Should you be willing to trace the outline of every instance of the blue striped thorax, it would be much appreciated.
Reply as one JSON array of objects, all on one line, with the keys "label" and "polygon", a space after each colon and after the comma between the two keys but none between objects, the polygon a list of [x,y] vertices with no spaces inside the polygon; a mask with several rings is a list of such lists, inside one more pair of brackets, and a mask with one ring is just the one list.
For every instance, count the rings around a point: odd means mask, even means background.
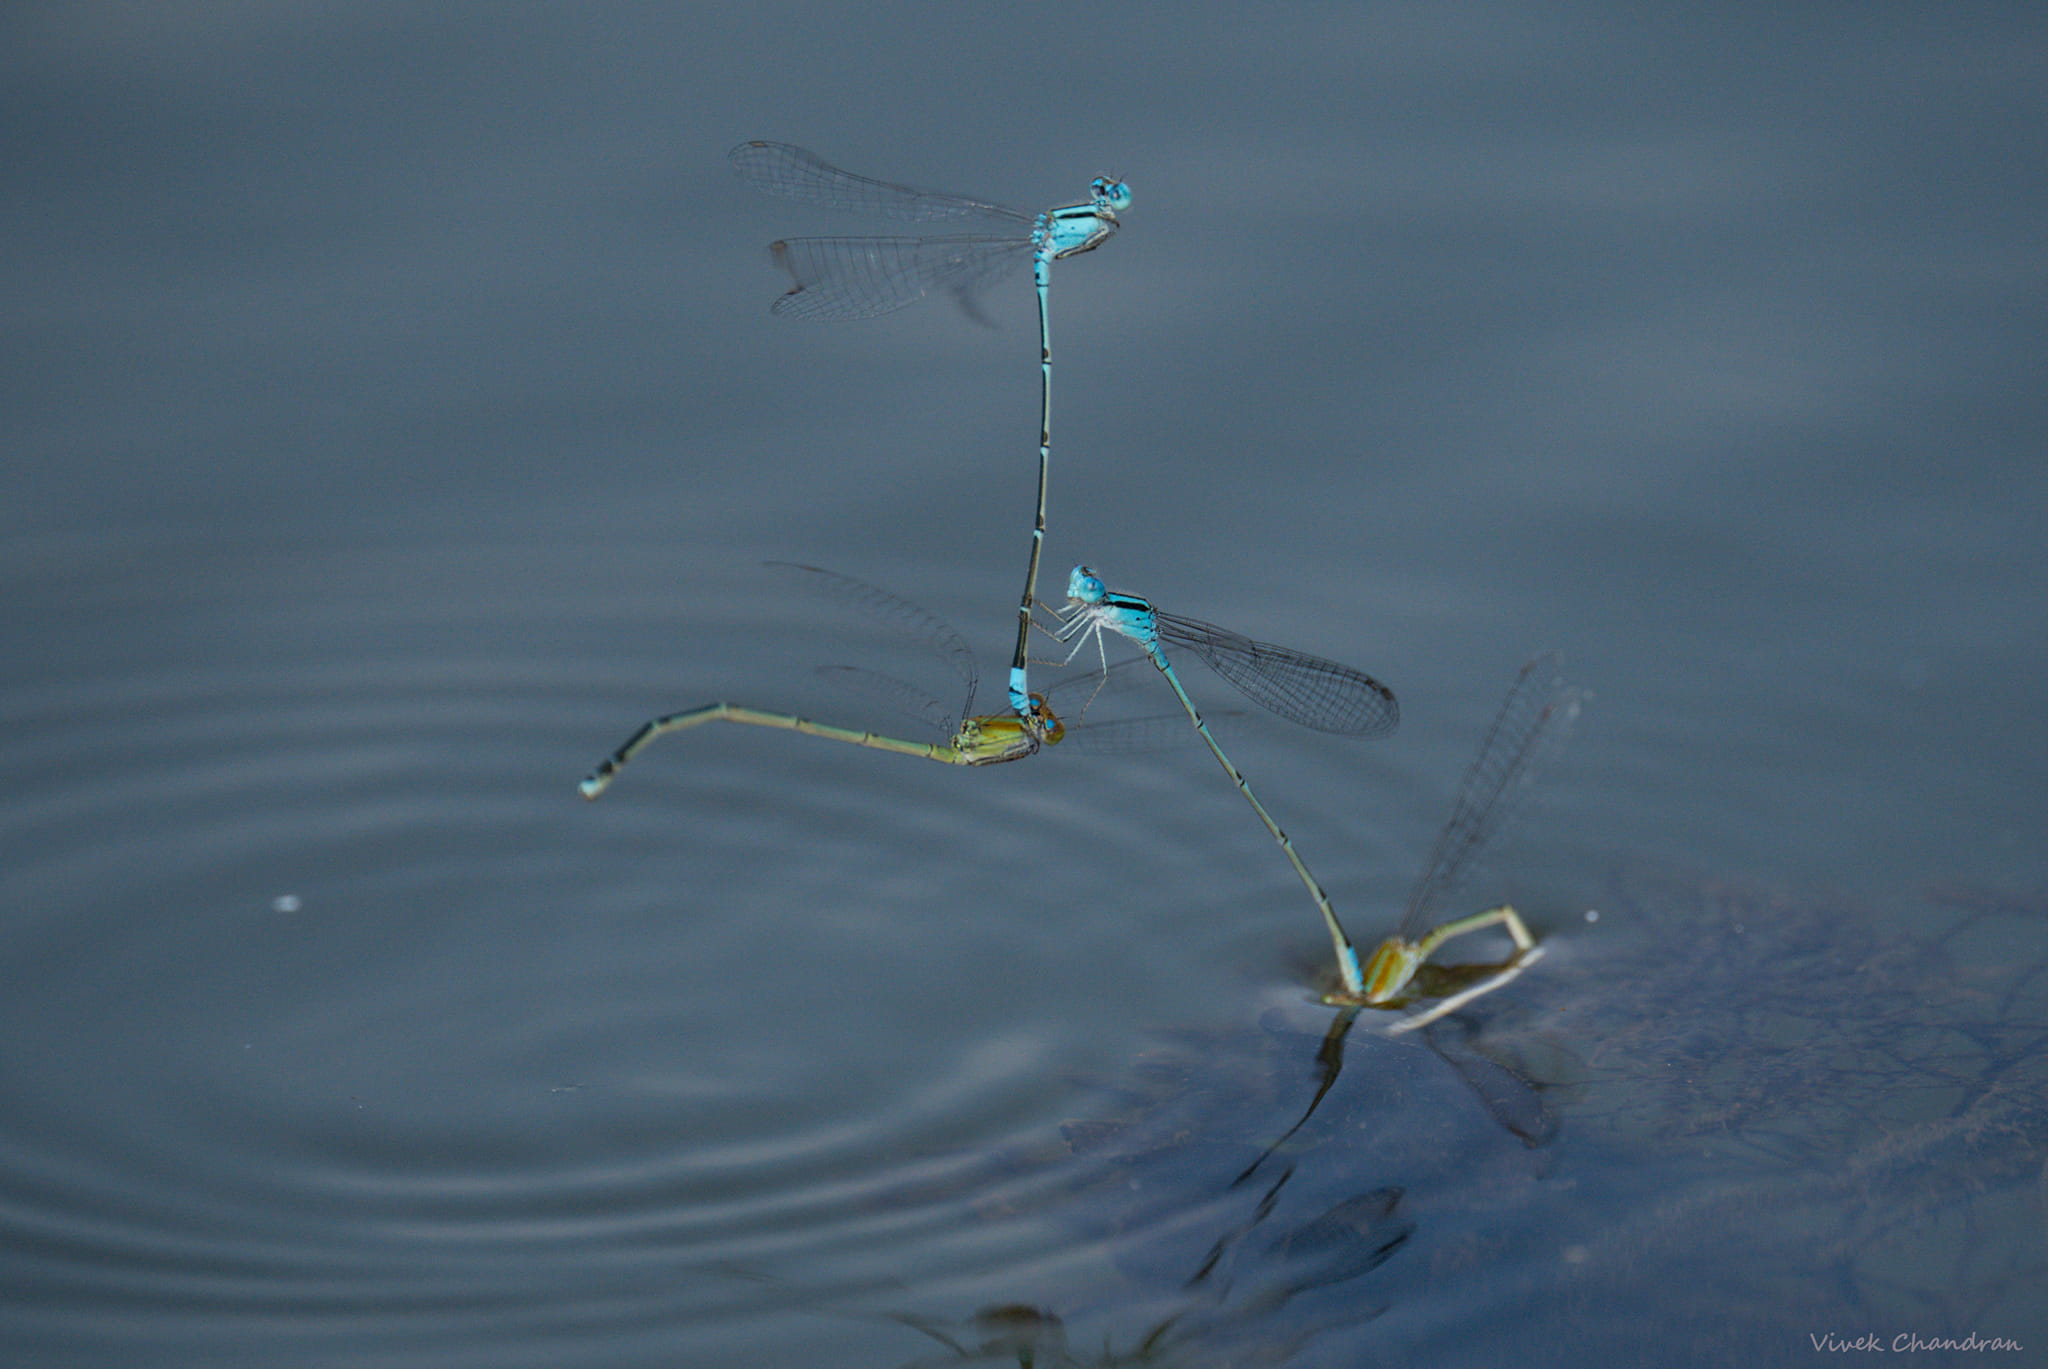
[{"label": "blue striped thorax", "polygon": [[1157,641],[1156,617],[1152,604],[1142,597],[1109,590],[1090,568],[1082,566],[1071,571],[1068,592],[1068,600],[1096,609],[1095,620],[1114,619],[1110,626],[1141,644],[1148,645]]},{"label": "blue striped thorax", "polygon": [[1090,203],[1053,209],[1041,216],[1036,236],[1041,252],[1058,259],[1093,250],[1115,233],[1119,225],[1116,213],[1129,207],[1133,198],[1126,183],[1099,177],[1092,183]]}]

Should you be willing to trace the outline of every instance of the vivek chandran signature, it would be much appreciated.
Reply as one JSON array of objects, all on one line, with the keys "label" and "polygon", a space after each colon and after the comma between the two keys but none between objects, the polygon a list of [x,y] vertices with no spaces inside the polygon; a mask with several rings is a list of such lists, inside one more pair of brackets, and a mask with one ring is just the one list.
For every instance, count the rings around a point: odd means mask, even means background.
[{"label": "vivek chandran signature", "polygon": [[1980,1336],[1973,1332],[1963,1336],[1925,1336],[1911,1331],[1898,1333],[1888,1339],[1875,1332],[1852,1338],[1840,1336],[1832,1332],[1808,1333],[1815,1352],[1907,1353],[1930,1352],[2015,1352],[2023,1349],[2021,1343],[2010,1338]]}]

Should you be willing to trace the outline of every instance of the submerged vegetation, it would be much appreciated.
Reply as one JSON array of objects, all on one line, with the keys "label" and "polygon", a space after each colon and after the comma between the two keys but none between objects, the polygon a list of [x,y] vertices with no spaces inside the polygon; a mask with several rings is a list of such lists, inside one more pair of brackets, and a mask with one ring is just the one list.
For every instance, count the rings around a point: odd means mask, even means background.
[{"label": "submerged vegetation", "polygon": [[2040,1234],[2048,1135],[2048,966],[2035,910],[1981,905],[1937,937],[1879,939],[1858,911],[1721,885],[1634,877],[1613,889],[1597,930],[1555,938],[1560,951],[1505,992],[1401,1041],[1356,1029],[1358,1014],[1291,1003],[1238,1030],[1195,1032],[1163,1042],[1043,1148],[964,1199],[989,1220],[1056,1219],[1096,1271],[1079,1289],[1017,1289],[1021,1301],[953,1321],[894,1314],[946,1348],[936,1363],[1091,1364],[1410,1363],[1482,1350],[1526,1362],[1753,1363],[1812,1351],[1806,1337],[1866,1331],[2038,1343],[2044,1324],[2034,1295],[2048,1266]]}]

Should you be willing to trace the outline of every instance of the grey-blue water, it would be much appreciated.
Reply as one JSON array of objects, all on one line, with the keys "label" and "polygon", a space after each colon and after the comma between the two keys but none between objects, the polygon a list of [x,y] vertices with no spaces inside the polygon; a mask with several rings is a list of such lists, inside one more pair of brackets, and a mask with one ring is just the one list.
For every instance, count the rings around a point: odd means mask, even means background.
[{"label": "grey-blue water", "polygon": [[[1804,1363],[1865,1337],[2021,1347],[1917,1352],[1915,1362],[2041,1363],[2048,956],[2045,794],[2048,23],[2026,5],[1734,7],[1659,17],[1625,5],[1235,7],[126,5],[16,4],[0,22],[4,666],[0,671],[0,1359],[16,1365],[1576,1364]],[[1080,560],[1168,607],[1365,667],[1399,691],[1401,731],[1362,743],[1227,715],[1217,728],[1365,943],[1390,929],[1470,753],[1518,664],[1552,646],[1593,697],[1573,740],[1465,897],[1522,907],[1549,955],[1425,1035],[1392,1039],[1316,1004],[1329,946],[1295,875],[1193,741],[969,771],[730,725],[664,740],[591,805],[574,783],[647,715],[721,699],[900,728],[811,669],[847,660],[945,689],[944,668],[759,570],[771,558],[827,566],[917,600],[972,640],[994,706],[1021,583],[1036,455],[1036,323],[1024,276],[987,300],[988,328],[939,301],[869,324],[771,319],[773,237],[876,228],[748,194],[723,159],[745,137],[800,142],[857,171],[1034,206],[1070,202],[1106,172],[1136,192],[1115,240],[1058,268],[1048,591]],[[1173,705],[1149,687],[1104,702],[1133,716]],[[1196,666],[1189,687],[1221,714],[1235,696]]]}]

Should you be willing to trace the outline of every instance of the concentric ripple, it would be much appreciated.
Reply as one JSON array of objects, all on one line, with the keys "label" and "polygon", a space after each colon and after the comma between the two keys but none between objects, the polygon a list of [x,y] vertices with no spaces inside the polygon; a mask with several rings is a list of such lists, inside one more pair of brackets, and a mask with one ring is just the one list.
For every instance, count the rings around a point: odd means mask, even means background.
[{"label": "concentric ripple", "polygon": [[[640,765],[599,805],[578,799],[574,780],[641,715],[706,680],[781,679],[746,663],[770,609],[707,593],[720,612],[679,626],[672,597],[592,604],[549,593],[517,548],[169,547],[119,565],[61,556],[15,573],[19,600],[64,577],[70,609],[28,623],[40,650],[6,683],[5,1056],[0,1058],[0,1266],[8,1344],[43,1348],[51,1362],[556,1364],[698,1354],[721,1340],[840,1344],[845,1328],[790,1309],[876,1298],[905,1279],[1004,1274],[1044,1252],[1028,1226],[990,1235],[971,1201],[990,1157],[1049,1134],[1070,1069],[1111,1055],[1061,1001],[1055,966],[1102,1002],[1129,976],[1101,953],[1129,933],[1058,887],[1115,888],[1107,862],[1140,841],[1139,805],[1076,807],[1069,780],[955,771],[774,734],[706,736]],[[1109,793],[1160,781],[1122,770],[1088,780]],[[1150,968],[1178,974],[1195,945]]]}]

